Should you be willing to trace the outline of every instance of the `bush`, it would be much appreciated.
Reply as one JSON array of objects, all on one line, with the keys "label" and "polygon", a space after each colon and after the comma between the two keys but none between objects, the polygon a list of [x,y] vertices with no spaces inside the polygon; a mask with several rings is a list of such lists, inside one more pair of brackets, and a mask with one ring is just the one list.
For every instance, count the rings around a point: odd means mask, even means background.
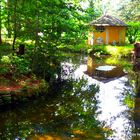
[{"label": "bush", "polygon": [[17,56],[8,55],[6,56],[7,55],[3,56],[2,57],[0,61],[0,62],[2,66],[2,68],[0,70],[0,74],[6,75],[7,74],[12,74],[13,76],[17,76],[21,74],[28,74],[30,71],[30,66],[29,68],[30,64],[29,61],[23,58],[21,58]]},{"label": "bush", "polygon": [[12,56],[11,61],[11,63],[14,68],[15,75],[16,73],[17,75],[20,74],[28,74],[31,70],[29,66],[30,66],[30,63],[27,59],[21,58],[17,56]]},{"label": "bush", "polygon": [[140,39],[140,22],[128,22],[127,24],[128,26],[126,34],[127,37],[129,42],[131,43],[129,44],[132,44]]}]

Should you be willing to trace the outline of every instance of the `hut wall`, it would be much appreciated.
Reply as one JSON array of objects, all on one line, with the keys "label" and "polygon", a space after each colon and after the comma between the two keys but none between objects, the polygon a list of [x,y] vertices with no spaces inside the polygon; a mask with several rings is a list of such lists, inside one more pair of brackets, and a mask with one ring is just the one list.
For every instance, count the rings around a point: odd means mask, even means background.
[{"label": "hut wall", "polygon": [[92,45],[95,44],[110,44],[114,45],[116,44],[120,44],[120,45],[125,43],[125,33],[126,27],[121,27],[115,26],[117,27],[111,26],[107,27],[105,27],[105,31],[103,32],[96,32],[93,27],[93,31],[90,31],[89,34],[88,40],[88,44]]},{"label": "hut wall", "polygon": [[[94,32],[94,40],[95,44],[102,44],[106,44],[106,31],[102,32]],[[102,39],[101,40],[101,41],[98,40]],[[101,43],[99,43],[99,42],[100,42]]]},{"label": "hut wall", "polygon": [[125,42],[125,27],[116,27],[112,26],[114,27],[106,27],[106,28],[109,32],[108,36],[109,35],[108,39],[109,37],[108,43],[111,44],[115,43],[120,44],[124,44]]}]

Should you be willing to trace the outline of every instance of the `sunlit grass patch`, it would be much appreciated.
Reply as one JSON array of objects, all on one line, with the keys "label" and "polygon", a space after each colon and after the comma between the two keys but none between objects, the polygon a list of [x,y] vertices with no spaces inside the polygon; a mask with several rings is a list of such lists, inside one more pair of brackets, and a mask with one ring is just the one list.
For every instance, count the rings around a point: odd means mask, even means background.
[{"label": "sunlit grass patch", "polygon": [[119,58],[124,57],[130,57],[131,55],[131,53],[134,47],[131,45],[121,46],[117,46],[103,45],[96,45],[92,47],[91,47],[89,52],[91,53],[91,52],[95,54],[95,56],[98,55],[96,56],[105,55],[111,55],[111,56]]},{"label": "sunlit grass patch", "polygon": [[117,57],[126,57],[130,55],[132,50],[133,50],[133,49],[132,45],[131,47],[127,46],[106,46],[106,51],[111,55]]}]

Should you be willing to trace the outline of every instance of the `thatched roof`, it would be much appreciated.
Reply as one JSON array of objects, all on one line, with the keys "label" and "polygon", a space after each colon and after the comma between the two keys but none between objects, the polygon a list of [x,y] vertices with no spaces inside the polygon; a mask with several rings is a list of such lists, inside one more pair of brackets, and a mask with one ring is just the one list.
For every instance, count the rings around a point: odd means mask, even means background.
[{"label": "thatched roof", "polygon": [[96,20],[93,21],[89,23],[90,25],[99,26],[127,26],[124,22],[120,20],[115,17],[109,15],[105,15],[101,17]]}]

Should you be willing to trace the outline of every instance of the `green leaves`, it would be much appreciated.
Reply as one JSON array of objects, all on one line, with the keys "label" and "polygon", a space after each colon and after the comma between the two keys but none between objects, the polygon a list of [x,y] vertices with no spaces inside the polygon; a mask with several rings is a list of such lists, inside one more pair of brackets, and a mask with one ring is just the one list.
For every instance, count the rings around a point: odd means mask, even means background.
[{"label": "green leaves", "polygon": [[128,26],[126,34],[130,43],[131,44],[139,40],[140,38],[140,22],[128,22],[127,24]]},{"label": "green leaves", "polygon": [[18,56],[6,55],[8,56],[3,56],[1,59],[1,65],[3,66],[0,72],[0,73],[4,75],[7,74],[12,74],[13,76],[17,76],[21,74],[27,74],[31,71],[30,70],[29,64],[30,65],[29,61],[23,58],[17,57]]},{"label": "green leaves", "polygon": [[126,21],[130,22],[133,21],[137,21],[135,22],[139,21],[140,11],[140,7],[139,0],[128,0],[130,1],[125,0],[125,2],[124,0],[120,6],[120,9],[118,10],[120,14],[120,15],[122,18],[123,19]]}]

